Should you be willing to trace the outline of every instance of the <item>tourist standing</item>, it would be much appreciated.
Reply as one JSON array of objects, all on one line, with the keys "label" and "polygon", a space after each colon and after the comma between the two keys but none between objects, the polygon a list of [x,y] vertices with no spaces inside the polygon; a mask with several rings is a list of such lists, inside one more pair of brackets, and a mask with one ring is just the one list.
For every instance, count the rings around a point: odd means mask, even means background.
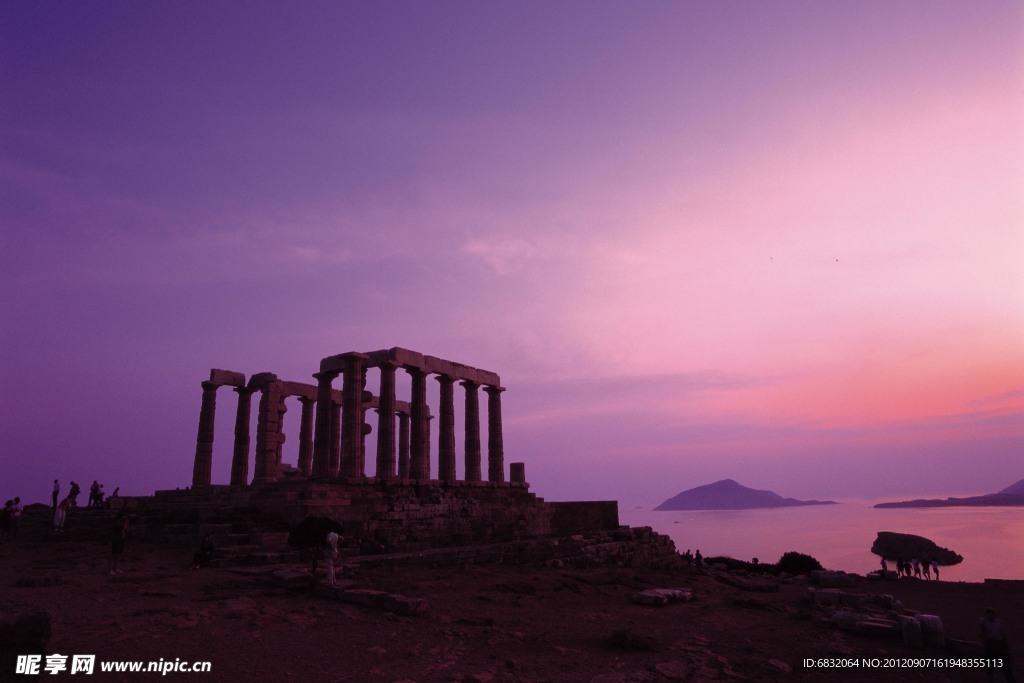
[{"label": "tourist standing", "polygon": [[68,510],[72,506],[73,502],[72,498],[70,494],[58,504],[53,520],[53,531],[56,533],[61,533],[63,532]]},{"label": "tourist standing", "polygon": [[17,537],[18,529],[20,525],[23,509],[21,502],[20,497],[15,497],[12,512],[12,537]]},{"label": "tourist standing", "polygon": [[81,486],[73,480],[69,482],[69,496],[71,503],[71,507],[78,507],[77,498],[81,490]]},{"label": "tourist standing", "polygon": [[935,580],[938,581],[940,576],[939,573],[939,566],[936,559],[933,558],[931,561],[931,566],[934,576]]},{"label": "tourist standing", "polygon": [[[988,607],[979,623],[979,633],[983,643],[984,651],[986,674],[989,680],[993,680],[993,669],[999,667],[1008,683],[1014,683],[1015,679],[1009,656],[1009,650],[1003,623],[998,617],[994,608]],[[995,662],[991,660],[1000,660]]]},{"label": "tourist standing", "polygon": [[118,568],[118,560],[123,551],[126,538],[127,538],[130,521],[126,512],[122,511],[114,521],[112,529],[112,544],[109,571],[109,575],[116,575],[122,573]]},{"label": "tourist standing", "polygon": [[2,510],[0,510],[0,543],[7,539],[11,529],[13,514],[13,500],[7,500]]},{"label": "tourist standing", "polygon": [[335,586],[335,560],[339,554],[338,546],[341,538],[335,531],[329,531],[326,536],[324,550],[324,557],[326,564],[326,575],[327,585],[331,586]]},{"label": "tourist standing", "polygon": [[58,501],[60,490],[60,485],[58,479],[54,479],[53,483],[52,492],[52,499],[51,512],[56,513],[58,506]]},{"label": "tourist standing", "polygon": [[192,569],[198,569],[209,564],[212,560],[214,552],[214,547],[211,536],[208,534],[202,538],[198,551],[194,554]]}]

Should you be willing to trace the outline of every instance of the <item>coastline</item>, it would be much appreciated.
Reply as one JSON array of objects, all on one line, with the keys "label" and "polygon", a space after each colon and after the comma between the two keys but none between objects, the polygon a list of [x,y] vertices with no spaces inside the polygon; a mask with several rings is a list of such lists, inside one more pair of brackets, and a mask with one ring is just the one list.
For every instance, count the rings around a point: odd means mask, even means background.
[{"label": "coastline", "polygon": [[671,537],[680,551],[700,549],[705,556],[727,556],[747,562],[756,557],[765,562],[776,562],[783,553],[793,551],[811,555],[827,568],[865,574],[878,569],[880,558],[869,551],[879,531],[892,531],[923,536],[962,555],[963,563],[942,568],[942,578],[955,582],[983,583],[985,579],[1024,580],[1024,517],[1007,508],[954,508],[876,509],[867,501],[841,502],[836,505],[807,508],[803,507],[725,511],[685,511],[621,510],[620,521],[631,526],[648,526]]}]

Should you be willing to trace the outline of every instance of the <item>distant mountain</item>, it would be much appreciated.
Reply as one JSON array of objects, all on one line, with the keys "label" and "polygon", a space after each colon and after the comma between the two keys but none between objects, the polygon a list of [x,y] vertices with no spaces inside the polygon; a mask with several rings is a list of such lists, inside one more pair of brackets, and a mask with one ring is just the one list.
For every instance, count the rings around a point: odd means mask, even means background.
[{"label": "distant mountain", "polygon": [[836,504],[834,501],[803,501],[791,498],[784,498],[771,491],[746,488],[730,478],[701,486],[684,491],[665,501],[653,509],[657,511],[682,510],[729,510],[771,508],[814,505]]},{"label": "distant mountain", "polygon": [[950,497],[945,499],[918,499],[906,501],[880,503],[873,506],[877,508],[945,507],[961,506],[966,507],[995,506],[1024,506],[1024,478],[997,493],[961,498]]},{"label": "distant mountain", "polygon": [[1024,495],[1024,479],[1023,479],[1000,491],[999,494],[1008,495]]}]

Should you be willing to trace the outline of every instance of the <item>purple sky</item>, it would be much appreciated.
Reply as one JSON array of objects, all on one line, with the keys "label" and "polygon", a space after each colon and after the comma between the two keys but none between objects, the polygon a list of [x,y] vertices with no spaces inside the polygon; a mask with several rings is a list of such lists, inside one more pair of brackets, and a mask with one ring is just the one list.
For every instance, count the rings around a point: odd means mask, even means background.
[{"label": "purple sky", "polygon": [[[406,3],[48,2],[12,0],[0,4],[0,495],[42,501],[54,476],[139,494],[190,484],[202,381],[213,367],[309,382],[324,355],[400,346],[498,372],[504,381],[505,461],[524,461],[534,492],[553,500],[618,498],[625,505],[654,505],[684,489],[723,478],[805,499],[990,493],[1024,477],[1024,12],[1015,2],[450,2]],[[226,484],[233,395],[221,390],[214,479]],[[285,462],[295,462],[297,408],[287,414]]]}]

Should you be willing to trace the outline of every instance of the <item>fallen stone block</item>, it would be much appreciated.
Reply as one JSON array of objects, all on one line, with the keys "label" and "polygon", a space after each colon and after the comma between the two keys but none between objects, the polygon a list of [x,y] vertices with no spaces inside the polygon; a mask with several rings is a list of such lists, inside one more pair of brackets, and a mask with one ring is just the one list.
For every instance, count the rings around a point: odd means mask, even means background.
[{"label": "fallen stone block", "polygon": [[904,644],[915,649],[924,649],[924,644],[923,637],[920,624],[916,618],[904,616],[900,620],[901,628]]},{"label": "fallen stone block", "polygon": [[898,635],[900,631],[898,626],[895,622],[870,619],[859,621],[854,626],[853,632],[861,635],[881,637],[892,637]]},{"label": "fallen stone block", "polygon": [[943,625],[940,617],[933,615],[927,615],[920,614],[915,617],[920,624],[923,638],[925,646],[930,647],[942,648],[945,644],[945,638]]}]

